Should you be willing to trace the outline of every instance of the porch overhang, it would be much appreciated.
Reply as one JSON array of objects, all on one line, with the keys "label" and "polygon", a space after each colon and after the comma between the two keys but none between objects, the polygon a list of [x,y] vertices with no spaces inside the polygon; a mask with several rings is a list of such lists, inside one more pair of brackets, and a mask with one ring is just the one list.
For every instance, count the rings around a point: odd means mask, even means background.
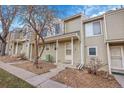
[{"label": "porch overhang", "polygon": [[11,42],[15,42],[16,44],[16,42],[20,43],[28,41],[29,40],[23,39],[14,39],[16,40],[11,40]]},{"label": "porch overhang", "polygon": [[[60,42],[70,41],[73,36],[74,41],[75,40],[79,40],[78,39],[80,40],[79,35],[77,32],[72,32],[74,33],[68,33],[55,36],[49,37],[45,37],[44,39],[46,44],[47,43],[53,43],[57,41],[57,39],[59,43]],[[42,42],[41,41],[41,43],[42,43]]]},{"label": "porch overhang", "polygon": [[124,39],[116,39],[112,40],[106,40],[106,43],[109,43],[111,45],[117,45],[124,44]]}]

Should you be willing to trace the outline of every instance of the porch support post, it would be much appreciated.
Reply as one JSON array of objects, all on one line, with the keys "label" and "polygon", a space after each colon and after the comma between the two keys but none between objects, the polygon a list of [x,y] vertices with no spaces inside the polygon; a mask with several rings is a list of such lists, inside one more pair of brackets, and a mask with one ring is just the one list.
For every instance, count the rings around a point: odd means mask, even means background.
[{"label": "porch support post", "polygon": [[58,40],[56,40],[56,63],[58,63]]},{"label": "porch support post", "polygon": [[121,50],[122,60],[122,68],[124,68],[124,55],[123,46],[121,46]]},{"label": "porch support post", "polygon": [[24,44],[23,42],[22,47],[21,53],[25,52],[24,51]]},{"label": "porch support post", "polygon": [[18,40],[16,43],[16,53],[15,53],[17,56],[18,52]]},{"label": "porch support post", "polygon": [[30,61],[32,61],[32,44],[30,44],[31,48],[30,46]]},{"label": "porch support post", "polygon": [[9,42],[7,42],[6,47],[5,53],[8,54],[9,54]]},{"label": "porch support post", "polygon": [[83,50],[82,41],[80,41],[80,52],[81,56],[80,54],[81,61],[82,62],[80,63],[84,65],[84,61],[83,56],[84,56],[83,52],[85,52]]},{"label": "porch support post", "polygon": [[113,74],[111,72],[111,59],[110,50],[109,43],[107,43],[107,52],[108,64],[109,70],[109,74]]},{"label": "porch support post", "polygon": [[73,37],[71,37],[71,46],[72,58],[72,66],[74,62],[74,53],[73,49],[74,51],[73,44]]},{"label": "porch support post", "polygon": [[11,54],[14,55],[15,51],[14,52],[15,44],[13,41],[12,45]]},{"label": "porch support post", "polygon": [[27,45],[28,43],[27,50],[27,58],[30,58],[30,51],[29,53],[30,47],[30,42],[28,40]]}]

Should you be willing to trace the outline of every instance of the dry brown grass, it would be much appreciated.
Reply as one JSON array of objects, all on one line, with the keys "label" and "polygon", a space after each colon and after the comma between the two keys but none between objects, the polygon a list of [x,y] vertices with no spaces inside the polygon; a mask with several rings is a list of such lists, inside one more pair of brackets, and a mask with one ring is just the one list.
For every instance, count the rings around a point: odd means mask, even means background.
[{"label": "dry brown grass", "polygon": [[56,81],[60,82],[72,87],[83,88],[119,88],[121,87],[119,83],[117,82],[113,76],[111,76],[111,80],[104,77],[103,72],[100,72],[96,75],[90,74],[89,75],[87,71],[81,71],[74,69],[68,68],[62,71],[58,74],[52,78],[50,78]]},{"label": "dry brown grass", "polygon": [[56,68],[56,65],[55,65],[51,63],[43,62],[39,62],[38,66],[40,67],[38,68],[35,67],[37,66],[32,63],[34,62],[27,61],[29,62],[18,64],[13,64],[13,65],[24,69],[34,73],[37,74],[42,74],[50,71],[50,69]]},{"label": "dry brown grass", "polygon": [[0,56],[0,61],[7,63],[9,63],[16,62],[20,60],[18,57],[14,56]]}]

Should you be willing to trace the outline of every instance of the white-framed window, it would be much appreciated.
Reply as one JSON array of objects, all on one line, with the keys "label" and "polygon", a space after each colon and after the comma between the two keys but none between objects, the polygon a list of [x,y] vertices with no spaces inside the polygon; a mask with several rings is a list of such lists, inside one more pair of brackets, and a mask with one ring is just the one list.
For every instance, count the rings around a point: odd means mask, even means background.
[{"label": "white-framed window", "polygon": [[66,55],[71,55],[71,43],[69,42],[67,43],[66,44]]},{"label": "white-framed window", "polygon": [[95,46],[92,46],[88,47],[88,56],[97,56],[97,47]]},{"label": "white-framed window", "polygon": [[102,34],[101,23],[100,19],[99,21],[96,21],[88,23],[85,24],[85,36],[88,37],[94,36],[98,36]]}]

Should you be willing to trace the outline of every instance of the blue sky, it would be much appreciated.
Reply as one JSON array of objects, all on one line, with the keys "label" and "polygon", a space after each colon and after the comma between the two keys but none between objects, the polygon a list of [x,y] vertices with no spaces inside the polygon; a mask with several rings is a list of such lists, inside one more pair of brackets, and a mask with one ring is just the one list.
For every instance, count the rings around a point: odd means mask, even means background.
[{"label": "blue sky", "polygon": [[84,13],[85,10],[85,15],[89,16],[87,17],[92,17],[103,14],[103,13],[107,11],[117,9],[115,8],[119,8],[122,6],[118,5],[55,5],[57,6],[52,6],[52,7],[57,9],[63,13],[60,15],[62,19],[75,14],[82,12]]},{"label": "blue sky", "polygon": [[[57,9],[59,12],[59,18],[63,19],[70,16],[81,12],[84,13],[85,10],[85,15],[89,16],[87,17],[92,17],[100,15],[107,11],[112,10],[116,10],[114,9],[122,7],[119,5],[52,5],[54,6],[49,6],[53,8],[53,9]],[[13,25],[12,23],[11,29],[18,27],[20,27],[20,24],[18,20],[17,19],[14,23]],[[0,30],[1,32],[1,27]]]}]

